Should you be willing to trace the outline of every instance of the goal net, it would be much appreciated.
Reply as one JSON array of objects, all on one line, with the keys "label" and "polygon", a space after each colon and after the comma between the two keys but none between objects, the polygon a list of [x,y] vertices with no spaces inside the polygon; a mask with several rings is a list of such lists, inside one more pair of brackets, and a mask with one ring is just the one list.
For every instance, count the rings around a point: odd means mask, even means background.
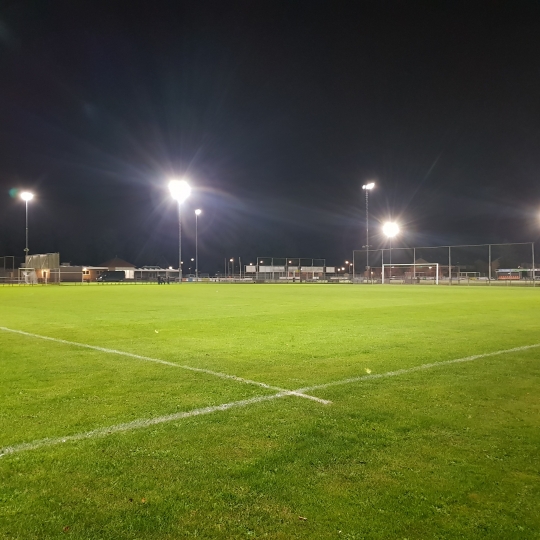
[{"label": "goal net", "polygon": [[33,285],[38,283],[37,275],[35,269],[31,268],[19,268],[19,283],[29,284]]},{"label": "goal net", "polygon": [[439,284],[439,263],[424,263],[420,264],[416,263],[410,263],[408,264],[382,264],[382,283],[384,284],[386,279],[389,284],[392,281],[397,281],[401,283],[409,283],[432,282],[437,285]]}]

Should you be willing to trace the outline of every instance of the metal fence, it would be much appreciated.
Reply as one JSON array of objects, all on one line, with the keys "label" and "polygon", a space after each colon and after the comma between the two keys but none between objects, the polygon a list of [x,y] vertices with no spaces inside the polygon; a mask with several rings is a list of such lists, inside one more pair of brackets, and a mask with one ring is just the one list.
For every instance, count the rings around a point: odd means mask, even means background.
[{"label": "metal fence", "polygon": [[[376,283],[382,281],[382,265],[385,264],[386,283],[415,283],[420,284],[431,281],[433,272],[427,271],[430,263],[439,265],[439,282],[447,284],[490,284],[498,282],[535,285],[535,281],[540,280],[540,269],[535,268],[535,259],[534,242],[525,243],[464,245],[425,247],[390,247],[374,250],[354,250],[353,255],[353,281],[359,283]],[[425,265],[425,269],[413,265]],[[392,267],[392,264],[404,266]]]},{"label": "metal fence", "polygon": [[[371,250],[354,250],[352,261],[352,273],[340,273],[349,269],[326,266],[326,260],[320,259],[259,257],[255,265],[245,266],[239,274],[225,272],[212,278],[208,276],[184,276],[184,281],[291,283],[313,282],[320,283],[381,283],[383,264],[385,268],[385,283],[429,284],[466,285],[535,285],[540,279],[540,270],[535,265],[535,247],[533,242],[519,243],[384,248]],[[0,257],[0,285],[30,285],[70,283],[83,285],[87,283],[83,267],[62,266],[50,269],[25,267],[20,257]],[[126,279],[123,284],[159,283],[157,274],[170,272],[165,269],[154,270],[135,270],[131,279]],[[438,265],[437,272],[430,265]]]}]

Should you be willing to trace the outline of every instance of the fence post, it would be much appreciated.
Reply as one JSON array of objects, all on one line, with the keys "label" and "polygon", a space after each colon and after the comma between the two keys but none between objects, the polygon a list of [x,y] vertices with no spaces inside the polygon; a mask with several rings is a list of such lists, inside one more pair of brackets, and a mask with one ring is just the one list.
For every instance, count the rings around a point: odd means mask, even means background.
[{"label": "fence post", "polygon": [[533,287],[535,287],[536,280],[535,279],[535,272],[536,274],[535,267],[535,259],[534,246],[534,242],[531,242],[532,258],[532,263],[533,273],[532,271],[533,277]]},{"label": "fence post", "polygon": [[488,267],[489,284],[491,287],[492,271],[492,262],[491,257],[492,259],[491,250],[491,244],[489,244],[489,248]]},{"label": "fence post", "polygon": [[451,266],[451,248],[449,245],[448,250],[448,258],[449,276],[449,285],[452,285]]}]

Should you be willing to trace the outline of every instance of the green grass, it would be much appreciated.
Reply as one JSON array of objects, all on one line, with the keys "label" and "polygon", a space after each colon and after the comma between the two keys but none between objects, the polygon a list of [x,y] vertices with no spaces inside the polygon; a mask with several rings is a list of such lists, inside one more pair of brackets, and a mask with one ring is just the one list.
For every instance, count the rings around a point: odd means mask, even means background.
[{"label": "green grass", "polygon": [[[0,538],[155,539],[198,538],[338,539],[451,538],[540,538],[540,347],[471,361],[316,390],[310,394],[333,402],[329,405],[290,396],[118,433],[22,451],[0,457]],[[290,390],[399,369],[540,343],[540,289],[382,286],[185,284],[165,286],[0,287],[0,326],[235,375]],[[0,331],[0,449],[47,438],[54,439],[141,419],[158,417],[273,394],[274,390],[114,354]]]}]

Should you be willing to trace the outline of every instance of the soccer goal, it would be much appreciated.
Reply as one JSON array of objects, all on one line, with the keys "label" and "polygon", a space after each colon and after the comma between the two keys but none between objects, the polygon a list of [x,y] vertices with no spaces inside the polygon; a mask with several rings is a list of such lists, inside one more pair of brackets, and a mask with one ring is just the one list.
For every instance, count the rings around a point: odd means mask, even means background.
[{"label": "soccer goal", "polygon": [[[398,279],[404,283],[420,283],[420,281],[432,281],[435,285],[439,284],[439,263],[425,263],[421,264],[415,263],[411,263],[407,264],[382,264],[382,283],[385,284],[385,276],[389,283],[391,279]],[[399,269],[399,272],[393,272],[394,269]]]}]

